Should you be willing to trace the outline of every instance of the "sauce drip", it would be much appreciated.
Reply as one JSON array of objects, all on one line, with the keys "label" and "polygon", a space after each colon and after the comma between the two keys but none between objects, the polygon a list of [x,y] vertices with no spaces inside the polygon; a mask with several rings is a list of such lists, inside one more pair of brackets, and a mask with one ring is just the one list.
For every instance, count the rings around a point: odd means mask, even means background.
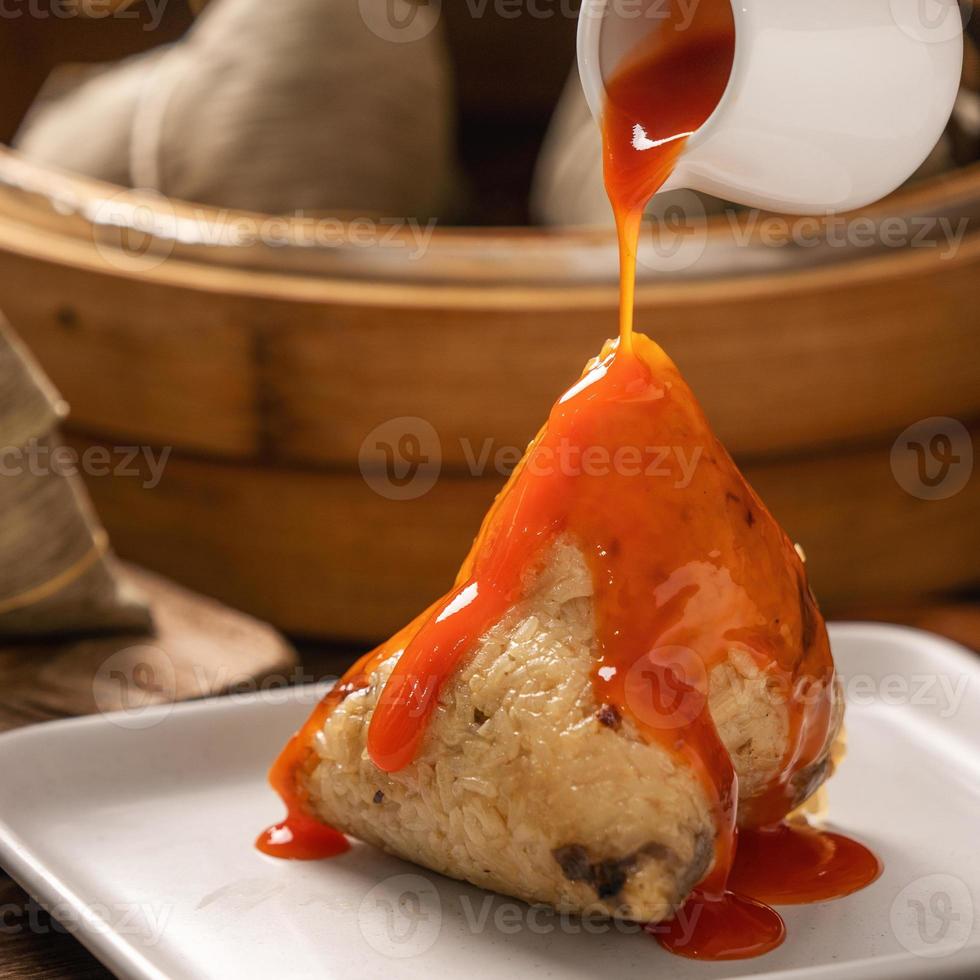
[{"label": "sauce drip", "polygon": [[[734,56],[734,29],[728,0],[702,0],[688,26],[676,11],[631,55],[609,83],[604,132],[604,178],[616,218],[621,264],[619,339],[609,342],[558,402],[489,512],[450,592],[395,636],[358,661],[287,746],[269,776],[287,804],[288,819],[259,838],[260,849],[292,858],[339,852],[343,836],[308,817],[302,782],[317,761],[311,743],[336,703],[361,686],[384,659],[401,653],[374,709],[366,749],[378,768],[392,773],[409,765],[418,753],[441,689],[481,636],[518,602],[558,536],[568,536],[580,547],[592,574],[598,649],[593,676],[594,699],[628,717],[645,740],[662,746],[700,779],[714,817],[714,865],[672,920],[648,928],[667,950],[700,959],[735,959],[764,953],[781,943],[786,930],[779,915],[761,902],[815,901],[847,894],[875,879],[881,867],[870,852],[846,838],[779,823],[807,794],[807,777],[827,749],[835,674],[826,631],[795,549],[714,436],[692,392],[666,354],[632,327],[636,253],[643,209],[674,168],[689,135],[704,123],[724,93]],[[787,715],[786,755],[764,790],[739,804],[737,774],[707,710],[707,675],[736,649],[764,670]]]},{"label": "sauce drip", "polygon": [[345,835],[323,823],[310,812],[303,781],[318,761],[311,744],[336,705],[352,692],[366,685],[367,681],[363,675],[350,672],[343,680],[337,683],[319,703],[299,731],[293,735],[270,770],[269,783],[286,804],[287,814],[286,819],[263,830],[254,843],[256,848],[269,856],[298,860],[312,860],[335,856],[348,850],[350,845]]}]

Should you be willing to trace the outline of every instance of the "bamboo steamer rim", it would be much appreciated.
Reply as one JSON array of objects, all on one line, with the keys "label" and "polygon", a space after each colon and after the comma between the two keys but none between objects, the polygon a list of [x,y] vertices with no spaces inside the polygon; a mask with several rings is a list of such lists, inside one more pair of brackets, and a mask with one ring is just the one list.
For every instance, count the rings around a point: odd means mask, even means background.
[{"label": "bamboo steamer rim", "polygon": [[[41,166],[0,145],[0,250],[95,272],[194,288],[297,301],[351,302],[364,307],[410,306],[505,309],[516,304],[524,309],[605,308],[616,291],[617,251],[612,229],[571,227],[562,229],[434,227],[431,253],[409,270],[406,263],[378,261],[380,247],[326,247],[206,244],[191,240],[195,229],[208,236],[238,219],[255,224],[272,221],[289,234],[301,235],[306,220],[230,210],[170,199]],[[637,301],[646,306],[750,295],[799,288],[802,280],[818,286],[902,276],[944,259],[935,248],[834,248],[814,262],[801,253],[780,269],[772,270],[771,249],[755,240],[733,254],[733,224],[727,216],[716,216],[707,221],[705,253],[717,252],[714,263],[737,254],[740,267],[709,274],[688,271],[677,275],[640,273]],[[917,183],[844,219],[866,218],[875,224],[892,219],[968,221],[970,230],[951,261],[974,261],[978,243],[973,232],[980,215],[980,167],[979,163]],[[150,245],[166,258],[150,269],[101,242],[100,210],[117,207],[143,218],[127,226],[114,211],[111,226],[144,235],[149,214]],[[403,228],[390,236],[405,242],[413,236]],[[762,262],[744,261],[747,252],[762,257]],[[349,231],[353,221],[332,219]]]}]

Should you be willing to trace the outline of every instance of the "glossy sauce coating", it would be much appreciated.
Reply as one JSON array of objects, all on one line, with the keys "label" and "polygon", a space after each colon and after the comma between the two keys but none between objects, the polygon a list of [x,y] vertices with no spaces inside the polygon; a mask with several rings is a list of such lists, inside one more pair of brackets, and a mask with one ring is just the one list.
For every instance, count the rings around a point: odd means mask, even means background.
[{"label": "glossy sauce coating", "polygon": [[[451,591],[397,635],[359,661],[283,752],[270,777],[287,804],[294,857],[307,827],[302,790],[303,775],[316,760],[310,742],[336,703],[366,680],[383,660],[402,651],[375,709],[366,741],[370,757],[382,771],[400,771],[417,756],[441,688],[481,638],[523,595],[558,535],[569,535],[583,551],[592,575],[598,646],[593,682],[595,699],[630,718],[644,739],[662,746],[698,775],[713,812],[716,832],[714,865],[673,920],[650,929],[670,951],[704,960],[756,956],[778,946],[786,932],[778,914],[756,900],[809,901],[845,895],[876,877],[880,867],[869,851],[843,837],[776,827],[802,793],[798,780],[825,750],[829,732],[834,669],[827,636],[797,552],[715,438],[690,389],[663,350],[631,329],[636,249],[643,208],[673,168],[687,138],[713,111],[727,84],[735,46],[730,7],[722,0],[703,0],[686,30],[669,19],[609,83],[604,142],[606,186],[616,214],[621,256],[620,338],[607,346],[558,402],[487,516]],[[788,746],[781,768],[737,820],[742,825],[777,829],[742,831],[742,847],[736,848],[737,777],[706,708],[708,674],[735,649],[749,656],[771,677],[788,717]],[[258,844],[266,853],[276,853],[275,827]],[[321,844],[325,854],[337,843],[329,834]]]},{"label": "glossy sauce coating", "polygon": [[842,897],[861,889],[880,877],[882,866],[877,857],[863,845],[839,833],[817,830],[803,823],[792,822],[740,831],[736,860],[729,878],[730,888],[771,904],[780,905],[804,904]]},{"label": "glossy sauce coating", "polygon": [[646,927],[667,951],[689,958],[707,960],[726,960],[745,959],[761,955],[781,945],[786,935],[785,925],[780,915],[767,905],[746,896],[727,891],[720,897],[688,901],[670,921]]}]

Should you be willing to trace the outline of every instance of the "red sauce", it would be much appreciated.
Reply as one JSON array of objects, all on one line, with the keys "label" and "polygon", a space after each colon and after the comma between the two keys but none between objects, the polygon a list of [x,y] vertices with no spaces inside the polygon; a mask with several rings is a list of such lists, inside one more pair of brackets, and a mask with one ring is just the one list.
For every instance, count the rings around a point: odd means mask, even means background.
[{"label": "red sauce", "polygon": [[351,692],[367,684],[365,676],[351,671],[342,681],[335,685],[314,710],[301,729],[293,735],[270,770],[269,783],[286,804],[287,814],[285,820],[265,829],[254,842],[257,849],[273,857],[300,860],[312,860],[335,856],[349,849],[349,842],[343,834],[323,823],[310,812],[304,780],[316,765],[317,758],[311,744],[336,705]]},{"label": "red sauce", "polygon": [[343,834],[323,823],[303,810],[290,808],[284,821],[266,828],[256,840],[255,846],[265,854],[278,858],[300,860],[316,860],[334,856],[347,851],[351,845]]},{"label": "red sauce", "polygon": [[696,893],[670,921],[646,927],[647,931],[656,937],[662,946],[670,952],[693,959],[712,960],[728,960],[749,958],[761,955],[777,947],[783,942],[786,932],[782,917],[767,905],[753,899],[726,891],[720,898],[706,899]]},{"label": "red sauce", "polygon": [[638,45],[608,82],[603,125],[605,187],[615,214],[620,250],[620,338],[628,349],[632,331],[636,249],[643,211],[653,195],[669,177],[691,134],[706,122],[724,93],[732,69],[735,41],[733,18],[728,0],[704,0],[696,5],[688,25],[681,4],[671,4],[661,27]]},{"label": "red sauce", "polygon": [[[380,662],[400,650],[401,656],[378,700],[367,737],[367,751],[378,768],[392,773],[409,765],[418,753],[440,690],[485,632],[518,601],[558,535],[567,535],[580,546],[592,573],[599,654],[593,676],[595,699],[629,718],[646,741],[662,746],[698,775],[712,809],[716,830],[714,865],[673,920],[650,929],[668,950],[690,957],[720,960],[758,955],[778,946],[786,932],[779,915],[759,901],[814,901],[846,894],[876,878],[880,866],[868,851],[843,837],[776,826],[799,801],[795,778],[820,759],[829,735],[834,668],[825,628],[795,549],[714,436],[693,394],[670,359],[650,339],[631,331],[636,249],[643,208],[672,170],[688,136],[705,122],[723,94],[733,59],[734,32],[728,0],[703,0],[686,30],[669,19],[609,83],[604,138],[606,186],[616,215],[621,255],[620,338],[607,346],[558,402],[487,516],[451,591],[397,635],[358,662],[287,746],[270,779],[287,803],[287,822],[265,833],[258,844],[266,852],[301,858],[341,850],[343,837],[330,829],[321,841],[306,810],[302,785],[316,759],[310,743],[335,704],[365,681]],[[735,648],[766,670],[788,713],[788,747],[782,763],[762,792],[739,807],[737,776],[706,707],[708,674]],[[736,825],[773,830],[744,830],[736,851]]]},{"label": "red sauce", "polygon": [[740,832],[736,858],[729,879],[729,887],[765,902],[778,905],[806,904],[843,897],[863,888],[879,877],[883,867],[877,857],[863,845],[838,833],[817,830],[804,823],[781,823],[775,827],[747,829]]}]

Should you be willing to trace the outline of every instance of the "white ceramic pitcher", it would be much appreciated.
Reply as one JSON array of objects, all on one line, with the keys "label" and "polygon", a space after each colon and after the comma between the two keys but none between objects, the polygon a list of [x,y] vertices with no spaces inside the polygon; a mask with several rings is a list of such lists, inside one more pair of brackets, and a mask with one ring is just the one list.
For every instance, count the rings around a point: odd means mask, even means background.
[{"label": "white ceramic pitcher", "polygon": [[[685,188],[706,192],[737,203],[785,212],[815,213],[859,207],[885,196],[909,177],[934,147],[950,115],[959,84],[963,51],[962,22],[956,0],[731,0],[735,30],[734,62],[728,85],[715,111],[688,141],[676,169],[662,190]],[[662,29],[667,0],[583,0],[577,33],[580,77],[593,115],[601,122],[604,100],[604,79],[648,31]]]}]

